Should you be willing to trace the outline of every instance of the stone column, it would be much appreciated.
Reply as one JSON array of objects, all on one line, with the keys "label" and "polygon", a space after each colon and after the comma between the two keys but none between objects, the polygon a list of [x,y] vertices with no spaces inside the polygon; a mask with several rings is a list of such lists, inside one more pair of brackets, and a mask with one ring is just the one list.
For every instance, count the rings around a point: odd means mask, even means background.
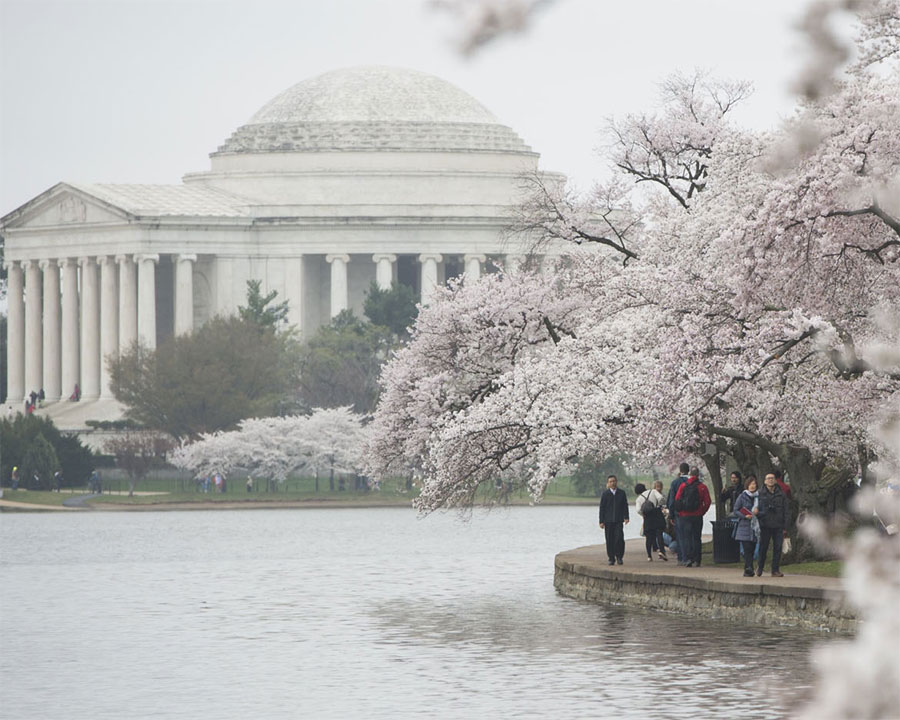
[{"label": "stone column", "polygon": [[138,318],[137,301],[137,269],[133,258],[128,255],[117,255],[116,259],[119,269],[119,305],[118,330],[119,352],[125,352],[137,339]]},{"label": "stone column", "polygon": [[61,392],[60,331],[60,283],[59,266],[57,260],[43,260],[40,264],[43,271],[43,364],[42,372],[45,395],[47,402],[54,402],[60,399]]},{"label": "stone column", "polygon": [[155,264],[159,261],[159,256],[155,254],[135,255],[135,261],[138,266],[138,334],[140,342],[147,348],[152,350],[156,348],[156,307],[155,284]]},{"label": "stone column", "polygon": [[349,254],[328,254],[325,259],[331,266],[331,299],[330,314],[332,318],[336,316],[342,311],[348,309],[349,305],[348,264],[350,260]]},{"label": "stone column", "polygon": [[24,261],[22,264],[25,270],[25,393],[29,394],[33,391],[38,392],[43,386],[42,372],[43,368],[42,337],[42,278],[41,269],[36,261]]},{"label": "stone column", "polygon": [[175,280],[174,287],[175,293],[174,304],[175,308],[174,319],[174,335],[189,334],[193,329],[193,268],[198,256],[194,254],[180,254],[175,256]]},{"label": "stone column", "polygon": [[288,257],[283,259],[285,273],[284,298],[288,303],[288,321],[298,332],[302,332],[304,287],[303,279],[304,261],[302,256]]},{"label": "stone column", "polygon": [[98,269],[96,259],[91,257],[83,257],[79,259],[82,280],[81,295],[81,396],[84,401],[98,398],[100,393],[100,345]]},{"label": "stone column", "polygon": [[393,284],[393,270],[397,257],[395,254],[375,254],[372,259],[376,264],[376,282],[379,289],[384,290],[390,290]]},{"label": "stone column", "polygon": [[525,262],[526,256],[519,254],[506,254],[504,260],[504,271],[508,273],[516,272],[521,269]]},{"label": "stone column", "polygon": [[421,301],[424,305],[429,303],[438,284],[438,265],[442,260],[441,254],[420,254],[418,259],[421,264]]},{"label": "stone column", "polygon": [[59,265],[62,270],[62,324],[61,347],[61,380],[62,396],[66,398],[70,397],[74,391],[75,385],[80,382],[79,308],[78,285],[78,268],[75,260],[70,258],[60,260]]},{"label": "stone column", "polygon": [[99,258],[101,282],[100,321],[101,334],[100,339],[100,396],[104,398],[113,398],[110,386],[110,374],[108,366],[109,359],[114,359],[118,354],[119,342],[118,338],[119,310],[117,275],[117,268],[114,257],[109,256],[103,256]]},{"label": "stone column", "polygon": [[464,265],[466,278],[473,282],[478,280],[482,273],[482,267],[487,259],[485,255],[481,254],[466,254],[464,257]]},{"label": "stone column", "polygon": [[6,401],[11,404],[21,405],[24,401],[25,391],[24,361],[25,317],[23,267],[18,263],[9,261],[6,265],[8,272],[7,288],[8,294],[7,359],[7,392]]}]

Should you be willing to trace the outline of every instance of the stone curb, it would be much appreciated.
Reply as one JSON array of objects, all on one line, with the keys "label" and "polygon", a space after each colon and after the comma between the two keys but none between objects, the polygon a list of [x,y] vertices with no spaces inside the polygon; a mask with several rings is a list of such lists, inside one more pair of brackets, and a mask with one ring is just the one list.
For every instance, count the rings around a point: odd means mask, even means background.
[{"label": "stone curb", "polygon": [[683,568],[674,563],[636,564],[635,557],[645,559],[643,539],[626,542],[626,565],[609,567],[603,545],[585,547],[559,553],[555,559],[554,585],[560,594],[575,599],[640,607],[735,621],[750,621],[768,625],[788,625],[810,629],[843,632],[855,632],[858,622],[838,579],[812,576],[759,577],[726,579],[741,571],[707,564],[700,568]]}]

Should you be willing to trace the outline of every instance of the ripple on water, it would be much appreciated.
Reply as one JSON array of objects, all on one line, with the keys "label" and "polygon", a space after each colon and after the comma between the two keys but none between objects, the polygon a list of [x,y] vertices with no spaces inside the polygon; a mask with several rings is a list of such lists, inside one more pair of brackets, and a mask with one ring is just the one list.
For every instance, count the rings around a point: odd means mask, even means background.
[{"label": "ripple on water", "polygon": [[505,717],[613,716],[645,719],[648,706],[688,705],[697,718],[780,718],[804,699],[813,677],[806,653],[822,637],[796,630],[756,628],[616,606],[600,606],[561,598],[552,590],[553,558],[557,551],[599,542],[594,509],[546,507],[477,514],[466,524],[447,514],[421,519],[403,509],[36,515],[0,516],[0,607],[4,623],[0,671],[3,682],[2,718],[244,718],[349,717],[392,718],[430,714],[443,718],[495,715]]}]

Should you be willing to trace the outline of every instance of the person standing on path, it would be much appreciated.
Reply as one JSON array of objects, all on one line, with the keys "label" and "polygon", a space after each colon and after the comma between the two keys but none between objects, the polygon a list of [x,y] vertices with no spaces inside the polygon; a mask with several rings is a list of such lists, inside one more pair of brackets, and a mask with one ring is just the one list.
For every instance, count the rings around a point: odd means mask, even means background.
[{"label": "person standing on path", "polygon": [[758,508],[758,482],[752,475],[748,477],[746,487],[737,498],[734,503],[734,508],[732,515],[738,522],[735,531],[734,539],[741,544],[744,561],[744,577],[754,577],[754,553],[759,534],[759,524],[754,513]]},{"label": "person standing on path", "polygon": [[675,509],[682,524],[682,531],[679,538],[679,546],[684,542],[685,567],[700,567],[702,558],[702,529],[703,517],[711,505],[711,500],[708,489],[699,479],[699,468],[692,467],[687,481],[681,484],[676,493],[675,500]]},{"label": "person standing on path", "polygon": [[609,565],[622,564],[625,550],[624,531],[624,524],[628,524],[629,520],[628,502],[625,491],[617,488],[617,479],[616,475],[609,475],[607,481],[607,488],[601,495],[599,510],[599,520],[600,528],[604,529]]},{"label": "person standing on path", "polygon": [[676,543],[676,551],[679,565],[684,565],[687,561],[685,557],[684,550],[686,546],[683,536],[683,528],[679,518],[678,514],[674,509],[676,495],[682,484],[687,481],[689,474],[690,467],[686,462],[682,462],[679,467],[679,476],[671,483],[668,494],[666,505],[670,513],[672,520]]},{"label": "person standing on path", "polygon": [[763,487],[759,491],[758,508],[754,511],[759,521],[760,529],[760,545],[759,562],[756,574],[760,577],[763,573],[770,540],[773,545],[773,552],[771,570],[772,577],[783,577],[780,567],[784,534],[788,525],[790,514],[788,498],[777,483],[775,474],[770,472],[766,474]]},{"label": "person standing on path", "polygon": [[723,503],[726,503],[727,512],[732,513],[734,510],[734,505],[743,491],[744,487],[740,471],[733,471],[730,476],[730,482],[729,487],[723,490],[721,496]]},{"label": "person standing on path", "polygon": [[645,548],[647,553],[648,561],[652,561],[652,551],[657,550],[659,559],[667,561],[666,549],[662,535],[665,528],[666,522],[662,509],[665,498],[661,493],[662,483],[656,480],[653,488],[648,490],[643,484],[639,483],[634,488],[637,495],[635,506],[637,514],[643,518],[643,525],[642,532],[645,538]]}]

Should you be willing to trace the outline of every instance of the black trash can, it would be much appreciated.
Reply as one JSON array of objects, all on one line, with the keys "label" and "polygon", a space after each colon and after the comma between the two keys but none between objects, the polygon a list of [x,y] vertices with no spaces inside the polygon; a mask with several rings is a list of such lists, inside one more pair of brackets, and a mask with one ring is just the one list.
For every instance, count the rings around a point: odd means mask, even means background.
[{"label": "black trash can", "polygon": [[740,562],[740,546],[738,542],[732,538],[732,533],[735,522],[731,519],[711,521],[713,532],[713,559],[714,563],[735,563]]}]

